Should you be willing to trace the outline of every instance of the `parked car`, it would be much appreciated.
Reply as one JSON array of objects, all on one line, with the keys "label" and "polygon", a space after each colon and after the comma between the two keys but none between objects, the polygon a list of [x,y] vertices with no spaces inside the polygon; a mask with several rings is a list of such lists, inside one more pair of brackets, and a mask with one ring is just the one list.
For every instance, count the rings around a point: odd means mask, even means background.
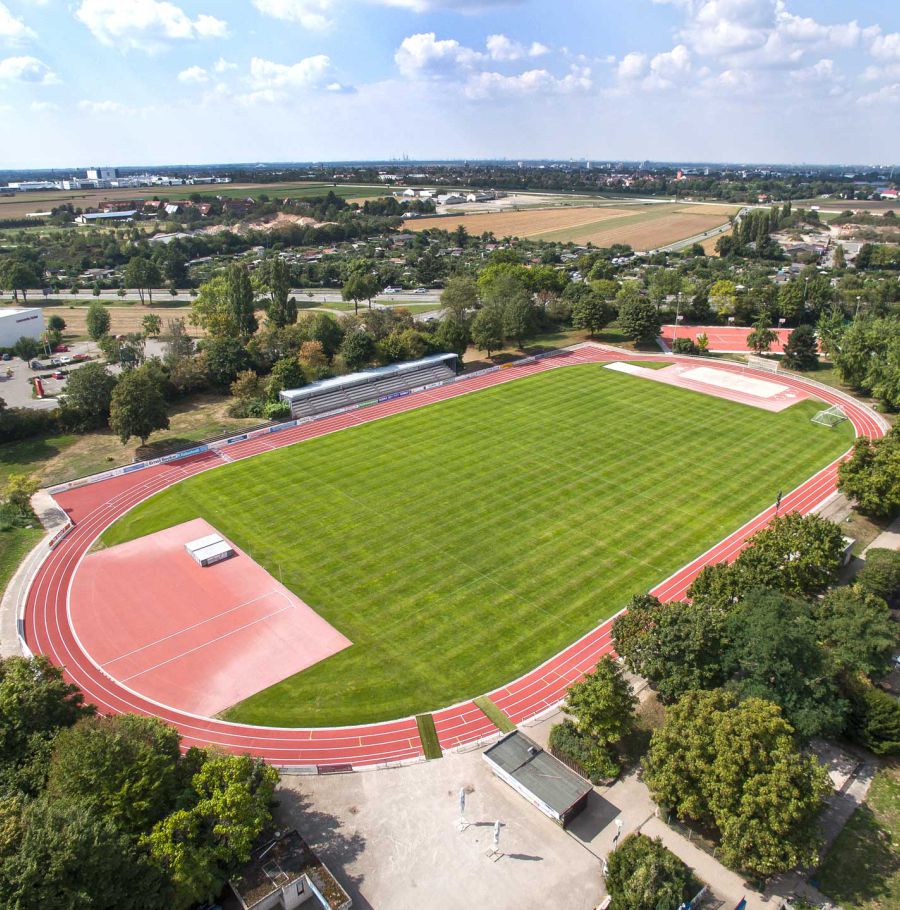
[{"label": "parked car", "polygon": [[2,356],[2,360],[6,362],[10,361],[12,359],[12,355],[9,353],[4,353]]},{"label": "parked car", "polygon": [[389,294],[393,294],[402,292],[402,288],[396,287],[391,286],[384,289],[383,293]]},{"label": "parked car", "polygon": [[51,374],[52,378],[57,380],[61,380],[66,378],[66,374],[61,371],[57,371]]},{"label": "parked car", "polygon": [[418,295],[420,294],[424,294],[428,293],[428,289],[423,287],[419,287],[414,290],[413,293]]},{"label": "parked car", "polygon": [[64,356],[58,359],[63,366],[72,362],[73,358],[69,356]]},{"label": "parked car", "polygon": [[63,353],[69,351],[68,345],[64,344],[57,344],[53,349],[53,353]]}]

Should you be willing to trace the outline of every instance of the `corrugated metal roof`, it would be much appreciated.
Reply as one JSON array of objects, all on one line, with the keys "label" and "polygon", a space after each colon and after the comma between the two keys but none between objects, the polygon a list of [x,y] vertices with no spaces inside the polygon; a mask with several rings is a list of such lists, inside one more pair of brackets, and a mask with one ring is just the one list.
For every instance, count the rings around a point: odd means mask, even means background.
[{"label": "corrugated metal roof", "polygon": [[298,389],[281,391],[280,395],[284,400],[293,401],[315,396],[321,394],[380,380],[396,375],[417,371],[439,363],[457,359],[457,355],[452,353],[434,355],[418,360],[395,364],[322,380]]}]

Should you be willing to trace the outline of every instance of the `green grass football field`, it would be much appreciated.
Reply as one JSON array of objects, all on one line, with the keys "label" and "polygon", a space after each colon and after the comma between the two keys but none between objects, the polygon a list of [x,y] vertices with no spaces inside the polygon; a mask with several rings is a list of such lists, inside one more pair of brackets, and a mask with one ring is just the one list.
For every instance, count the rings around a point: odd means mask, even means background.
[{"label": "green grass football field", "polygon": [[229,709],[231,720],[278,726],[364,723],[428,711],[489,691],[529,670],[623,607],[634,593],[646,591],[770,504],[778,491],[792,489],[851,446],[852,429],[845,423],[832,431],[809,422],[821,405],[808,400],[778,414],[605,370],[596,364],[553,370],[282,449],[201,474],[155,496],[120,519],[102,538],[110,546],[197,517],[205,518],[300,596],[353,642],[353,646]]}]

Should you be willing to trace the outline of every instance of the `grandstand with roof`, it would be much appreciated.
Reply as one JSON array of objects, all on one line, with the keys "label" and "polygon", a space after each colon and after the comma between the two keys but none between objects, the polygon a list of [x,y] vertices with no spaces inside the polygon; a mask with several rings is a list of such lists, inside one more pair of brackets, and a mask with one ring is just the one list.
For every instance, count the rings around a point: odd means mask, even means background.
[{"label": "grandstand with roof", "polygon": [[280,397],[290,405],[292,419],[318,415],[365,403],[371,403],[438,383],[452,378],[457,374],[458,356],[452,353],[447,353],[323,380],[298,389],[281,391]]}]

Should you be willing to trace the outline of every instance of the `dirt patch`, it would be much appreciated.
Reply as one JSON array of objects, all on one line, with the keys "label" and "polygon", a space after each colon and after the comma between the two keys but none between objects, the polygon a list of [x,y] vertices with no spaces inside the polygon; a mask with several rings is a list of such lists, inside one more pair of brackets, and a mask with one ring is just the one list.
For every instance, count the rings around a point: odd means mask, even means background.
[{"label": "dirt patch", "polygon": [[[142,331],[142,320],[148,313],[160,316],[164,330],[167,321],[180,318],[184,319],[188,333],[196,337],[203,334],[201,329],[190,324],[189,319],[191,308],[183,306],[159,307],[142,306],[138,304],[131,306],[113,306],[107,307],[110,317],[110,334],[125,334]],[[72,306],[59,306],[46,308],[45,317],[59,314],[66,322],[65,336],[73,338],[87,337],[86,319],[89,303]]]}]

